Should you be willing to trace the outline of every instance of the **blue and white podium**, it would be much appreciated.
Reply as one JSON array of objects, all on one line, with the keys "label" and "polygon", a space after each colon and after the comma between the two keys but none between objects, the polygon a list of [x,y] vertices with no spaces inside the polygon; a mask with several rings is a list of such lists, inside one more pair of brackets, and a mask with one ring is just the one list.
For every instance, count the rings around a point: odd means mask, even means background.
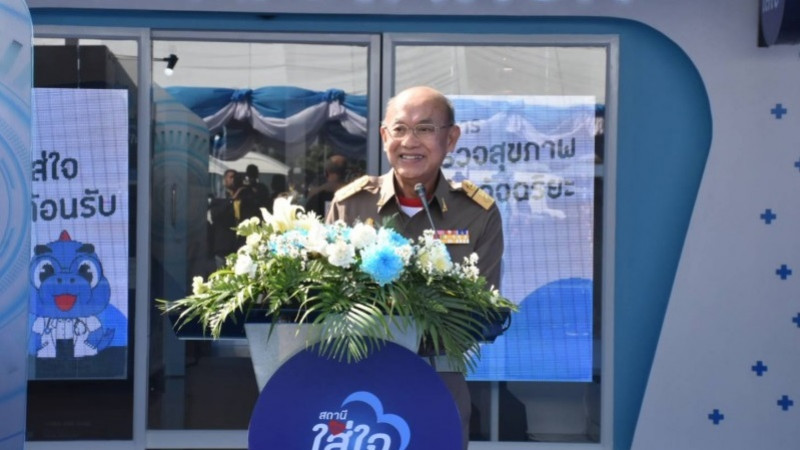
[{"label": "blue and white podium", "polygon": [[[271,323],[271,317],[256,309],[248,314],[241,313],[223,324],[220,337],[227,339],[247,339],[260,393],[251,417],[249,428],[249,450],[429,450],[462,450],[461,421],[457,407],[447,387],[432,366],[415,352],[419,346],[419,337],[414,329],[402,332],[390,321],[390,331],[395,340],[373,350],[367,358],[357,362],[340,361],[322,356],[315,345],[320,335],[318,326],[289,322]],[[505,331],[510,323],[510,312],[499,317],[497,322],[485,324],[479,340],[490,342]],[[198,322],[187,321],[174,329],[180,339],[205,339],[205,331]],[[175,323],[179,322],[179,313],[171,312],[170,319]],[[294,317],[297,311],[288,311],[285,317]]]},{"label": "blue and white podium", "polygon": [[340,362],[319,355],[315,348],[303,350],[286,360],[274,373],[262,390],[253,412],[249,428],[249,450],[281,449],[286,450],[408,450],[414,449],[461,450],[461,421],[456,406],[448,390],[435,371],[415,353],[395,343],[387,342],[384,347],[357,363]]}]

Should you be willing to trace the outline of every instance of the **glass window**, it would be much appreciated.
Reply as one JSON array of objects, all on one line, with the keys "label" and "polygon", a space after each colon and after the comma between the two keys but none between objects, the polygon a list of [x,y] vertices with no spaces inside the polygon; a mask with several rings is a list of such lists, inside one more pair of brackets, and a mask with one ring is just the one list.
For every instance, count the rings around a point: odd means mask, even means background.
[{"label": "glass window", "polygon": [[[155,32],[150,55],[135,39],[90,39],[39,34],[35,42],[35,88],[74,91],[124,91],[126,122],[85,136],[109,135],[122,149],[111,162],[120,167],[102,174],[103,185],[80,185],[83,194],[33,197],[35,221],[56,224],[49,217],[61,216],[69,239],[92,244],[98,258],[126,262],[114,271],[111,304],[121,322],[97,315],[101,332],[113,328],[104,352],[75,358],[76,348],[57,338],[57,356],[36,355],[43,341],[31,341],[27,440],[131,440],[134,434],[133,332],[136,253],[137,122],[138,66],[152,67],[151,164],[149,299],[170,299],[186,296],[196,275],[209,275],[239,243],[229,228],[282,195],[323,215],[333,190],[363,173],[378,174],[382,153],[378,148],[378,105],[403,88],[426,83],[451,97],[463,135],[445,167],[447,176],[470,179],[494,195],[503,213],[507,254],[504,261],[503,293],[521,305],[505,335],[483,347],[483,361],[469,379],[473,405],[471,441],[601,442],[600,386],[611,382],[601,358],[602,313],[604,292],[602,219],[613,213],[603,196],[606,183],[606,120],[612,99],[612,45],[602,40],[561,43],[492,36],[385,36],[382,56],[375,37],[164,32]],[[225,332],[228,338],[212,342],[190,328],[176,334],[171,323],[150,300],[150,311],[139,311],[138,320],[149,321],[147,441],[152,447],[241,447],[258,391],[243,331],[235,326]],[[109,197],[101,210],[110,213],[111,184],[121,184],[113,204],[122,219],[122,246],[107,257],[103,232],[71,227],[72,210],[52,208],[76,204],[79,217],[84,195]],[[55,163],[65,182],[95,167],[106,168],[108,151],[96,151],[84,159],[71,154],[34,147],[34,174],[43,186]],[[61,228],[32,243],[32,248],[61,240]],[[170,430],[228,430],[210,435]],[[80,275],[87,280],[97,273],[88,264]],[[383,81],[381,101],[376,94],[379,76]],[[249,192],[247,200],[233,198],[236,192]],[[76,399],[93,407],[73,408]]]},{"label": "glass window", "polygon": [[[238,40],[153,39],[153,111],[152,298],[177,299],[190,293],[193,276],[207,276],[243,243],[231,229],[263,208],[271,210],[274,199],[283,195],[323,216],[335,190],[368,170],[368,143],[369,39],[338,43],[312,37],[306,42],[245,42]],[[225,335],[232,338],[211,342],[185,328],[176,336],[169,318],[163,316],[154,304],[150,314],[150,381],[148,429],[247,429],[258,390],[242,329],[235,327]]]},{"label": "glass window", "polygon": [[[34,41],[34,126],[32,202],[31,285],[36,301],[31,303],[28,375],[27,440],[122,440],[133,438],[133,341],[135,247],[137,134],[138,41],[121,39],[49,38],[37,37]],[[93,407],[75,408],[76,403]]]},{"label": "glass window", "polygon": [[507,331],[492,343],[483,344],[479,367],[468,375],[473,404],[471,440],[561,442],[600,442],[600,398],[602,302],[602,244],[604,131],[609,50],[607,44],[540,43],[500,37],[427,36],[424,40],[393,35],[385,41],[384,89],[389,96],[414,85],[429,85],[443,92],[453,103],[461,135],[455,150],[444,162],[445,175],[457,181],[469,179],[494,196],[504,220],[505,251],[501,292],[520,306]]}]

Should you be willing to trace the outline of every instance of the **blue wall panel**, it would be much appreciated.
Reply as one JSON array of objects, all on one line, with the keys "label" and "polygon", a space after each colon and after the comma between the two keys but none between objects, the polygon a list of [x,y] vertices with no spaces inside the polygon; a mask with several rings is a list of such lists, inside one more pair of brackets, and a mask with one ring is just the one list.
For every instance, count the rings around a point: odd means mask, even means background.
[{"label": "blue wall panel", "polygon": [[31,87],[32,79],[31,19],[25,4],[22,0],[0,0],[0,73],[0,347],[0,435],[0,449],[17,450],[22,448],[24,443],[27,373],[27,359],[26,336],[28,297],[27,283],[30,248]]}]

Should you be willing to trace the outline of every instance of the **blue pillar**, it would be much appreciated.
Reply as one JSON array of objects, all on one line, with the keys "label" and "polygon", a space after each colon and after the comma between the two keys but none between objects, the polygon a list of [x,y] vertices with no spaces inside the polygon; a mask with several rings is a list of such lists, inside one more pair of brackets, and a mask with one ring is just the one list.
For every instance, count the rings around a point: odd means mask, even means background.
[{"label": "blue pillar", "polygon": [[29,12],[24,0],[0,0],[0,73],[0,349],[0,445],[0,450],[19,450],[24,447],[26,411],[28,310],[28,269],[30,257],[31,145],[32,34],[32,25]]}]

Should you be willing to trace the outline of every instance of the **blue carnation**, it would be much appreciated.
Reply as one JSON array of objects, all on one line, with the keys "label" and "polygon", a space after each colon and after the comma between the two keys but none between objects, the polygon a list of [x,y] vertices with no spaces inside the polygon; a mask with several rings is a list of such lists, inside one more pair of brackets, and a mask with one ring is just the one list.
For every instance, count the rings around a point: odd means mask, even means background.
[{"label": "blue carnation", "polygon": [[381,228],[378,233],[378,242],[394,247],[399,247],[410,244],[409,240],[404,237],[395,231],[391,229],[385,228]]},{"label": "blue carnation", "polygon": [[368,274],[381,286],[390,283],[399,278],[403,271],[404,267],[403,259],[390,246],[382,245],[374,245],[365,249],[362,254],[361,270]]}]

